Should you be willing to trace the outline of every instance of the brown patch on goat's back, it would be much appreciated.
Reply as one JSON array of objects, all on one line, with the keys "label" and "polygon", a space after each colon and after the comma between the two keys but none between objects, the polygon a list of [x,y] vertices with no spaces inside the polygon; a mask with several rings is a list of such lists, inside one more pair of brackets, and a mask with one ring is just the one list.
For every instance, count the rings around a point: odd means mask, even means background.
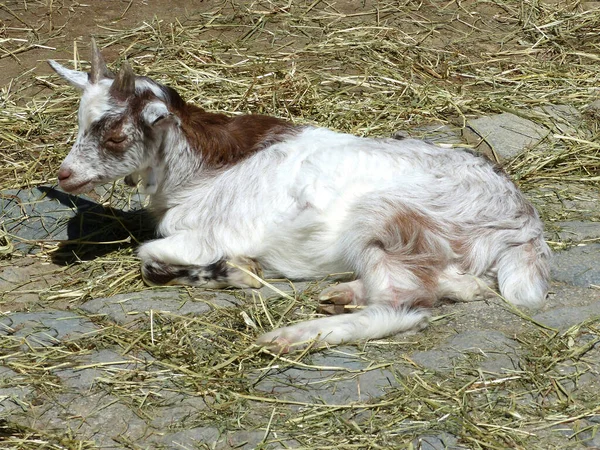
[{"label": "brown patch on goat's back", "polygon": [[218,168],[234,164],[274,143],[281,141],[298,129],[288,122],[274,117],[259,115],[246,115],[234,117],[230,117],[224,114],[210,113],[201,108],[183,101],[176,91],[167,87],[162,87],[168,98],[168,104],[176,115],[180,118],[182,130],[193,147],[201,154],[204,166],[208,168]]}]

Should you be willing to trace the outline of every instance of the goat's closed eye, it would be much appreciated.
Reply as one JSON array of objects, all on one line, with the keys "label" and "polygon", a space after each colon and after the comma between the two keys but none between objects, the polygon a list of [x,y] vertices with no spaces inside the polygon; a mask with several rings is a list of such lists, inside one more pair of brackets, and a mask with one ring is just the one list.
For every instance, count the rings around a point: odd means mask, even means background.
[{"label": "goat's closed eye", "polygon": [[107,143],[117,144],[121,143],[125,141],[127,137],[123,135],[124,136],[115,136],[111,137],[106,140]]}]

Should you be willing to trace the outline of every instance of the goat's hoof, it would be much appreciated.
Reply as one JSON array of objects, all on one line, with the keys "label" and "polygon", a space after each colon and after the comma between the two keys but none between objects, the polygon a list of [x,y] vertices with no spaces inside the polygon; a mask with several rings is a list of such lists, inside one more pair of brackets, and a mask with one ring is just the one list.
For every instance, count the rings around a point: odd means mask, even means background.
[{"label": "goat's hoof", "polygon": [[280,330],[276,330],[264,334],[257,339],[256,344],[257,345],[265,348],[272,352],[272,353],[283,354],[289,353],[292,343],[280,335]]},{"label": "goat's hoof", "polygon": [[331,286],[323,290],[320,294],[318,298],[319,302],[326,304],[343,305],[347,305],[353,303],[355,294],[353,290],[349,288],[344,284],[340,284],[335,286]]},{"label": "goat's hoof", "polygon": [[347,311],[344,304],[333,304],[321,303],[317,308],[317,313],[328,315],[336,315],[343,314],[350,311]]},{"label": "goat's hoof", "polygon": [[330,315],[334,315],[353,312],[356,308],[360,308],[365,302],[364,286],[360,280],[342,283],[324,289],[318,297],[320,304],[317,312]]},{"label": "goat's hoof", "polygon": [[127,175],[124,179],[125,184],[130,187],[136,187],[138,183],[139,179],[137,175],[129,174],[131,175]]},{"label": "goat's hoof", "polygon": [[329,315],[337,315],[352,312],[350,305],[354,305],[357,299],[355,291],[351,287],[349,283],[343,283],[333,286],[331,286],[323,290],[319,296],[319,300],[320,304],[317,309],[318,313]]},{"label": "goat's hoof", "polygon": [[175,284],[176,279],[179,274],[173,266],[157,261],[150,260],[142,263],[141,270],[142,279],[146,285],[154,287],[155,286],[165,286]]},{"label": "goat's hoof", "polygon": [[228,281],[232,286],[242,288],[253,288],[258,289],[263,286],[263,283],[250,274],[262,279],[262,269],[257,261],[247,257],[237,257],[230,262],[238,267],[229,267],[228,274]]}]

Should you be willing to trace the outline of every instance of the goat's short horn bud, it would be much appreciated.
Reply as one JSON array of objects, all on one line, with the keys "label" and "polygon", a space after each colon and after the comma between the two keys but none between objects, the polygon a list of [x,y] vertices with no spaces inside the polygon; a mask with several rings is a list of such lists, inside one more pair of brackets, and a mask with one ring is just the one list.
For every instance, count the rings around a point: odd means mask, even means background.
[{"label": "goat's short horn bud", "polygon": [[124,61],[119,72],[117,74],[109,92],[114,97],[121,100],[126,100],[131,95],[135,94],[135,75],[131,67],[127,61]]}]

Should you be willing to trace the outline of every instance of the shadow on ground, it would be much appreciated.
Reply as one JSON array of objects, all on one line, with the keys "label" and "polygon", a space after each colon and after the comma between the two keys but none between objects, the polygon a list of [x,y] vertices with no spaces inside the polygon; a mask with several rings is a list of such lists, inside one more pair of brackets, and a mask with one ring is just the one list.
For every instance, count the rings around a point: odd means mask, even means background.
[{"label": "shadow on ground", "polygon": [[69,264],[79,260],[91,260],[122,248],[133,247],[154,236],[154,223],[149,213],[136,202],[126,205],[122,209],[103,205],[86,197],[70,195],[48,186],[42,186],[27,190],[5,191],[0,199],[0,216],[4,225],[4,229],[16,250],[25,253],[35,253],[58,243],[58,249],[51,253],[52,261],[56,264]]}]

